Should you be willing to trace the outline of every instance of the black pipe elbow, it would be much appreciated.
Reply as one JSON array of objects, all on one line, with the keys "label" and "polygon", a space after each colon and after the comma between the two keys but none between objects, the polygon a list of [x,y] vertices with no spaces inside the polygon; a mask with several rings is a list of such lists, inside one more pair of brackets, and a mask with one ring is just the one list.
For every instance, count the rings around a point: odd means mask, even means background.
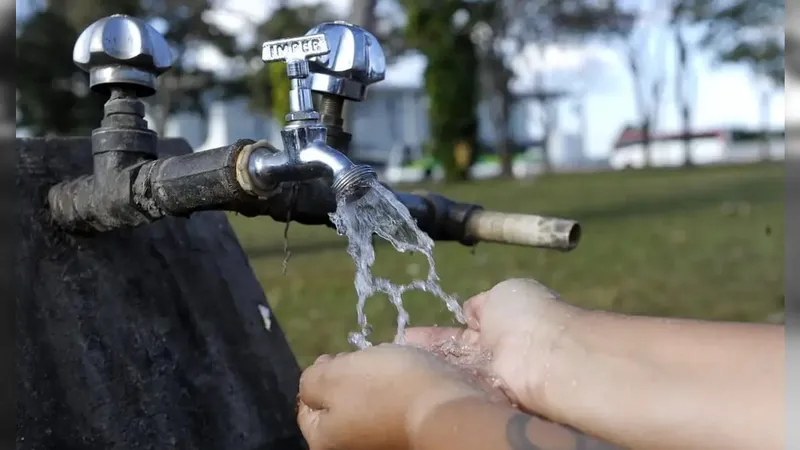
[{"label": "black pipe elbow", "polygon": [[473,246],[478,242],[466,233],[466,225],[471,215],[475,212],[483,209],[480,205],[457,202],[440,195],[428,192],[418,194],[396,193],[398,197],[409,209],[412,215],[418,222],[418,226],[430,236],[434,241],[455,241],[466,246]]},{"label": "black pipe elbow", "polygon": [[133,206],[132,187],[138,174],[140,164],[106,174],[102,178],[92,175],[82,177],[55,185],[49,190],[47,200],[52,220],[65,230],[81,234],[110,231],[125,226],[134,227],[149,223],[151,219]]}]

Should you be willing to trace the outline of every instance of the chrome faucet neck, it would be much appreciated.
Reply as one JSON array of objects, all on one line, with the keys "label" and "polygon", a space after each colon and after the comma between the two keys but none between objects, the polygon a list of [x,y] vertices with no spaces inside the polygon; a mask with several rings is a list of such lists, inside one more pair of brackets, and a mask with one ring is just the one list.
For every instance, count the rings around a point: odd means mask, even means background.
[{"label": "chrome faucet neck", "polygon": [[291,82],[289,97],[290,112],[286,116],[286,124],[281,132],[284,151],[277,154],[261,151],[252,155],[248,167],[253,185],[265,192],[284,182],[295,182],[327,175],[336,196],[351,200],[359,198],[369,189],[370,183],[377,175],[369,166],[358,166],[348,159],[345,154],[327,144],[327,126],[320,121],[320,115],[314,108],[308,80],[309,74],[309,58],[322,56],[330,52],[326,35],[319,33],[300,37],[271,41],[263,43],[262,58],[266,63],[282,61],[286,63],[287,75]]},{"label": "chrome faucet neck", "polygon": [[319,123],[319,115],[314,109],[308,78],[310,72],[308,58],[324,55],[330,52],[326,37],[322,34],[314,34],[301,37],[275,40],[262,43],[262,60],[267,63],[276,62],[285,62],[287,75],[290,80],[289,105],[289,112],[286,117],[287,127],[296,126],[295,122],[308,123]]}]

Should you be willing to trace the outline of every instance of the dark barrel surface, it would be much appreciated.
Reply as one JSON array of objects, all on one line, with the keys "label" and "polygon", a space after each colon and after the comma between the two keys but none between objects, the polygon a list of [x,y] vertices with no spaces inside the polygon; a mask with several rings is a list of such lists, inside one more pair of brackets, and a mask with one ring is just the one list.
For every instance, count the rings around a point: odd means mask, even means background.
[{"label": "dark barrel surface", "polygon": [[[16,139],[16,204],[20,239],[15,254],[16,301],[17,449],[99,450],[124,449],[292,450],[306,448],[294,418],[299,369],[282,331],[273,317],[268,329],[260,309],[269,305],[223,212],[196,213],[189,219],[171,218],[133,230],[121,230],[90,237],[68,235],[50,224],[45,202],[48,188],[59,181],[91,173],[92,162],[89,138]],[[162,140],[159,149],[161,156],[191,152],[184,140]]]}]

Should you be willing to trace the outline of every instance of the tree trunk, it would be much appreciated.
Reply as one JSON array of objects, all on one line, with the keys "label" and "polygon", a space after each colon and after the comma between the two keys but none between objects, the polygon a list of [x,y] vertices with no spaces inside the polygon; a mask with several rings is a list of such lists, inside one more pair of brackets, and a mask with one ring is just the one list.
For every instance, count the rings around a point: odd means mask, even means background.
[{"label": "tree trunk", "polygon": [[675,88],[681,117],[682,127],[682,141],[684,156],[684,166],[688,167],[693,165],[692,154],[692,140],[690,136],[691,128],[690,95],[687,95],[686,88],[686,82],[689,74],[688,59],[688,46],[680,29],[681,25],[677,23],[672,25],[675,27],[675,39],[678,55],[678,62],[676,70]]},{"label": "tree trunk", "polygon": [[361,27],[373,33],[375,32],[376,20],[375,9],[377,5],[377,0],[351,0],[351,7],[348,20],[352,23]]},{"label": "tree trunk", "polygon": [[641,127],[642,137],[642,146],[644,154],[645,160],[645,166],[649,168],[653,165],[652,142],[652,130],[651,123],[649,117],[643,119]]},{"label": "tree trunk", "polygon": [[501,176],[507,178],[513,178],[513,140],[511,136],[509,123],[512,98],[509,87],[509,75],[501,60],[495,60],[492,55],[485,55],[481,69],[484,75],[484,80],[483,84],[486,88],[483,96],[488,102],[488,111],[495,134],[495,148],[501,167]]},{"label": "tree trunk", "polygon": [[502,136],[498,136],[499,152],[500,157],[502,174],[509,178],[514,178],[513,165],[514,158],[513,149],[515,142],[510,132],[510,123],[511,109],[513,98],[509,88],[509,81],[507,77],[502,81],[500,87],[500,103],[498,106],[501,110],[503,119],[500,127],[504,130]]},{"label": "tree trunk", "polygon": [[772,159],[771,150],[771,144],[769,136],[771,100],[771,93],[769,89],[765,87],[762,92],[760,101],[761,113],[761,126],[762,132],[760,150],[760,159],[763,161],[768,161]]},{"label": "tree trunk", "polygon": [[[45,203],[48,188],[57,182],[91,172],[91,151],[89,138],[16,140],[17,172],[16,185],[17,225],[22,233],[16,249],[16,353],[17,398],[16,421],[17,449],[232,449],[301,449],[306,447],[295,421],[295,401],[300,371],[281,329],[273,318],[269,327],[261,316],[268,303],[223,212],[201,212],[187,219],[172,218],[131,230],[121,230],[89,237],[66,234],[51,225]],[[183,140],[161,140],[161,155],[183,154],[192,151]]]},{"label": "tree trunk", "polygon": [[627,62],[631,76],[636,104],[637,112],[639,116],[642,135],[643,140],[642,144],[644,163],[647,168],[651,165],[651,142],[650,112],[645,91],[643,85],[642,77],[636,57],[637,57],[635,48],[631,44],[627,50]]},{"label": "tree trunk", "polygon": [[689,107],[686,103],[681,108],[682,130],[682,137],[683,149],[685,157],[683,166],[690,167],[694,165],[692,148],[693,144],[691,135],[691,117]]},{"label": "tree trunk", "polygon": [[[537,101],[537,109],[539,113],[539,123],[541,127],[541,145],[542,167],[542,173],[550,173],[552,169],[549,140],[550,131],[549,102],[548,95],[546,91],[546,85],[543,72],[539,68],[533,75],[534,79],[533,86]],[[542,59],[544,58],[543,51],[539,48],[539,54]]]},{"label": "tree trunk", "polygon": [[557,107],[554,99],[546,99],[542,104],[544,116],[543,117],[543,144],[546,149],[545,153],[548,157],[547,164],[547,171],[549,172],[554,170],[554,165],[552,161],[552,150],[551,141],[555,130],[557,130],[558,125],[558,114],[556,109]]}]

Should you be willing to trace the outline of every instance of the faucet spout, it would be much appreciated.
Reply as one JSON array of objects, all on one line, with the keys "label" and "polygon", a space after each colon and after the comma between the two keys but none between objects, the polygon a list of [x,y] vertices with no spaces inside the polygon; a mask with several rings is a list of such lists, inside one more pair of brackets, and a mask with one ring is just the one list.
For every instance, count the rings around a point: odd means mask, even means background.
[{"label": "faucet spout", "polygon": [[342,153],[325,144],[323,140],[315,140],[295,152],[281,151],[272,151],[267,147],[256,148],[249,156],[248,169],[251,184],[264,193],[274,190],[282,183],[307,181],[312,179],[323,178],[327,180],[337,198],[352,201],[358,199],[369,190],[370,182],[376,179],[376,173],[370,166],[355,164]]},{"label": "faucet spout", "polygon": [[329,146],[322,141],[318,140],[310,143],[298,152],[297,157],[299,164],[321,165],[326,169],[333,180],[356,165],[342,153]]},{"label": "faucet spout", "polygon": [[320,164],[326,167],[330,172],[332,182],[331,186],[337,198],[351,201],[358,199],[369,190],[371,181],[377,178],[375,171],[369,165],[359,165],[354,163],[342,153],[338,151],[321,141],[315,141],[300,151],[298,157],[301,164]]}]

